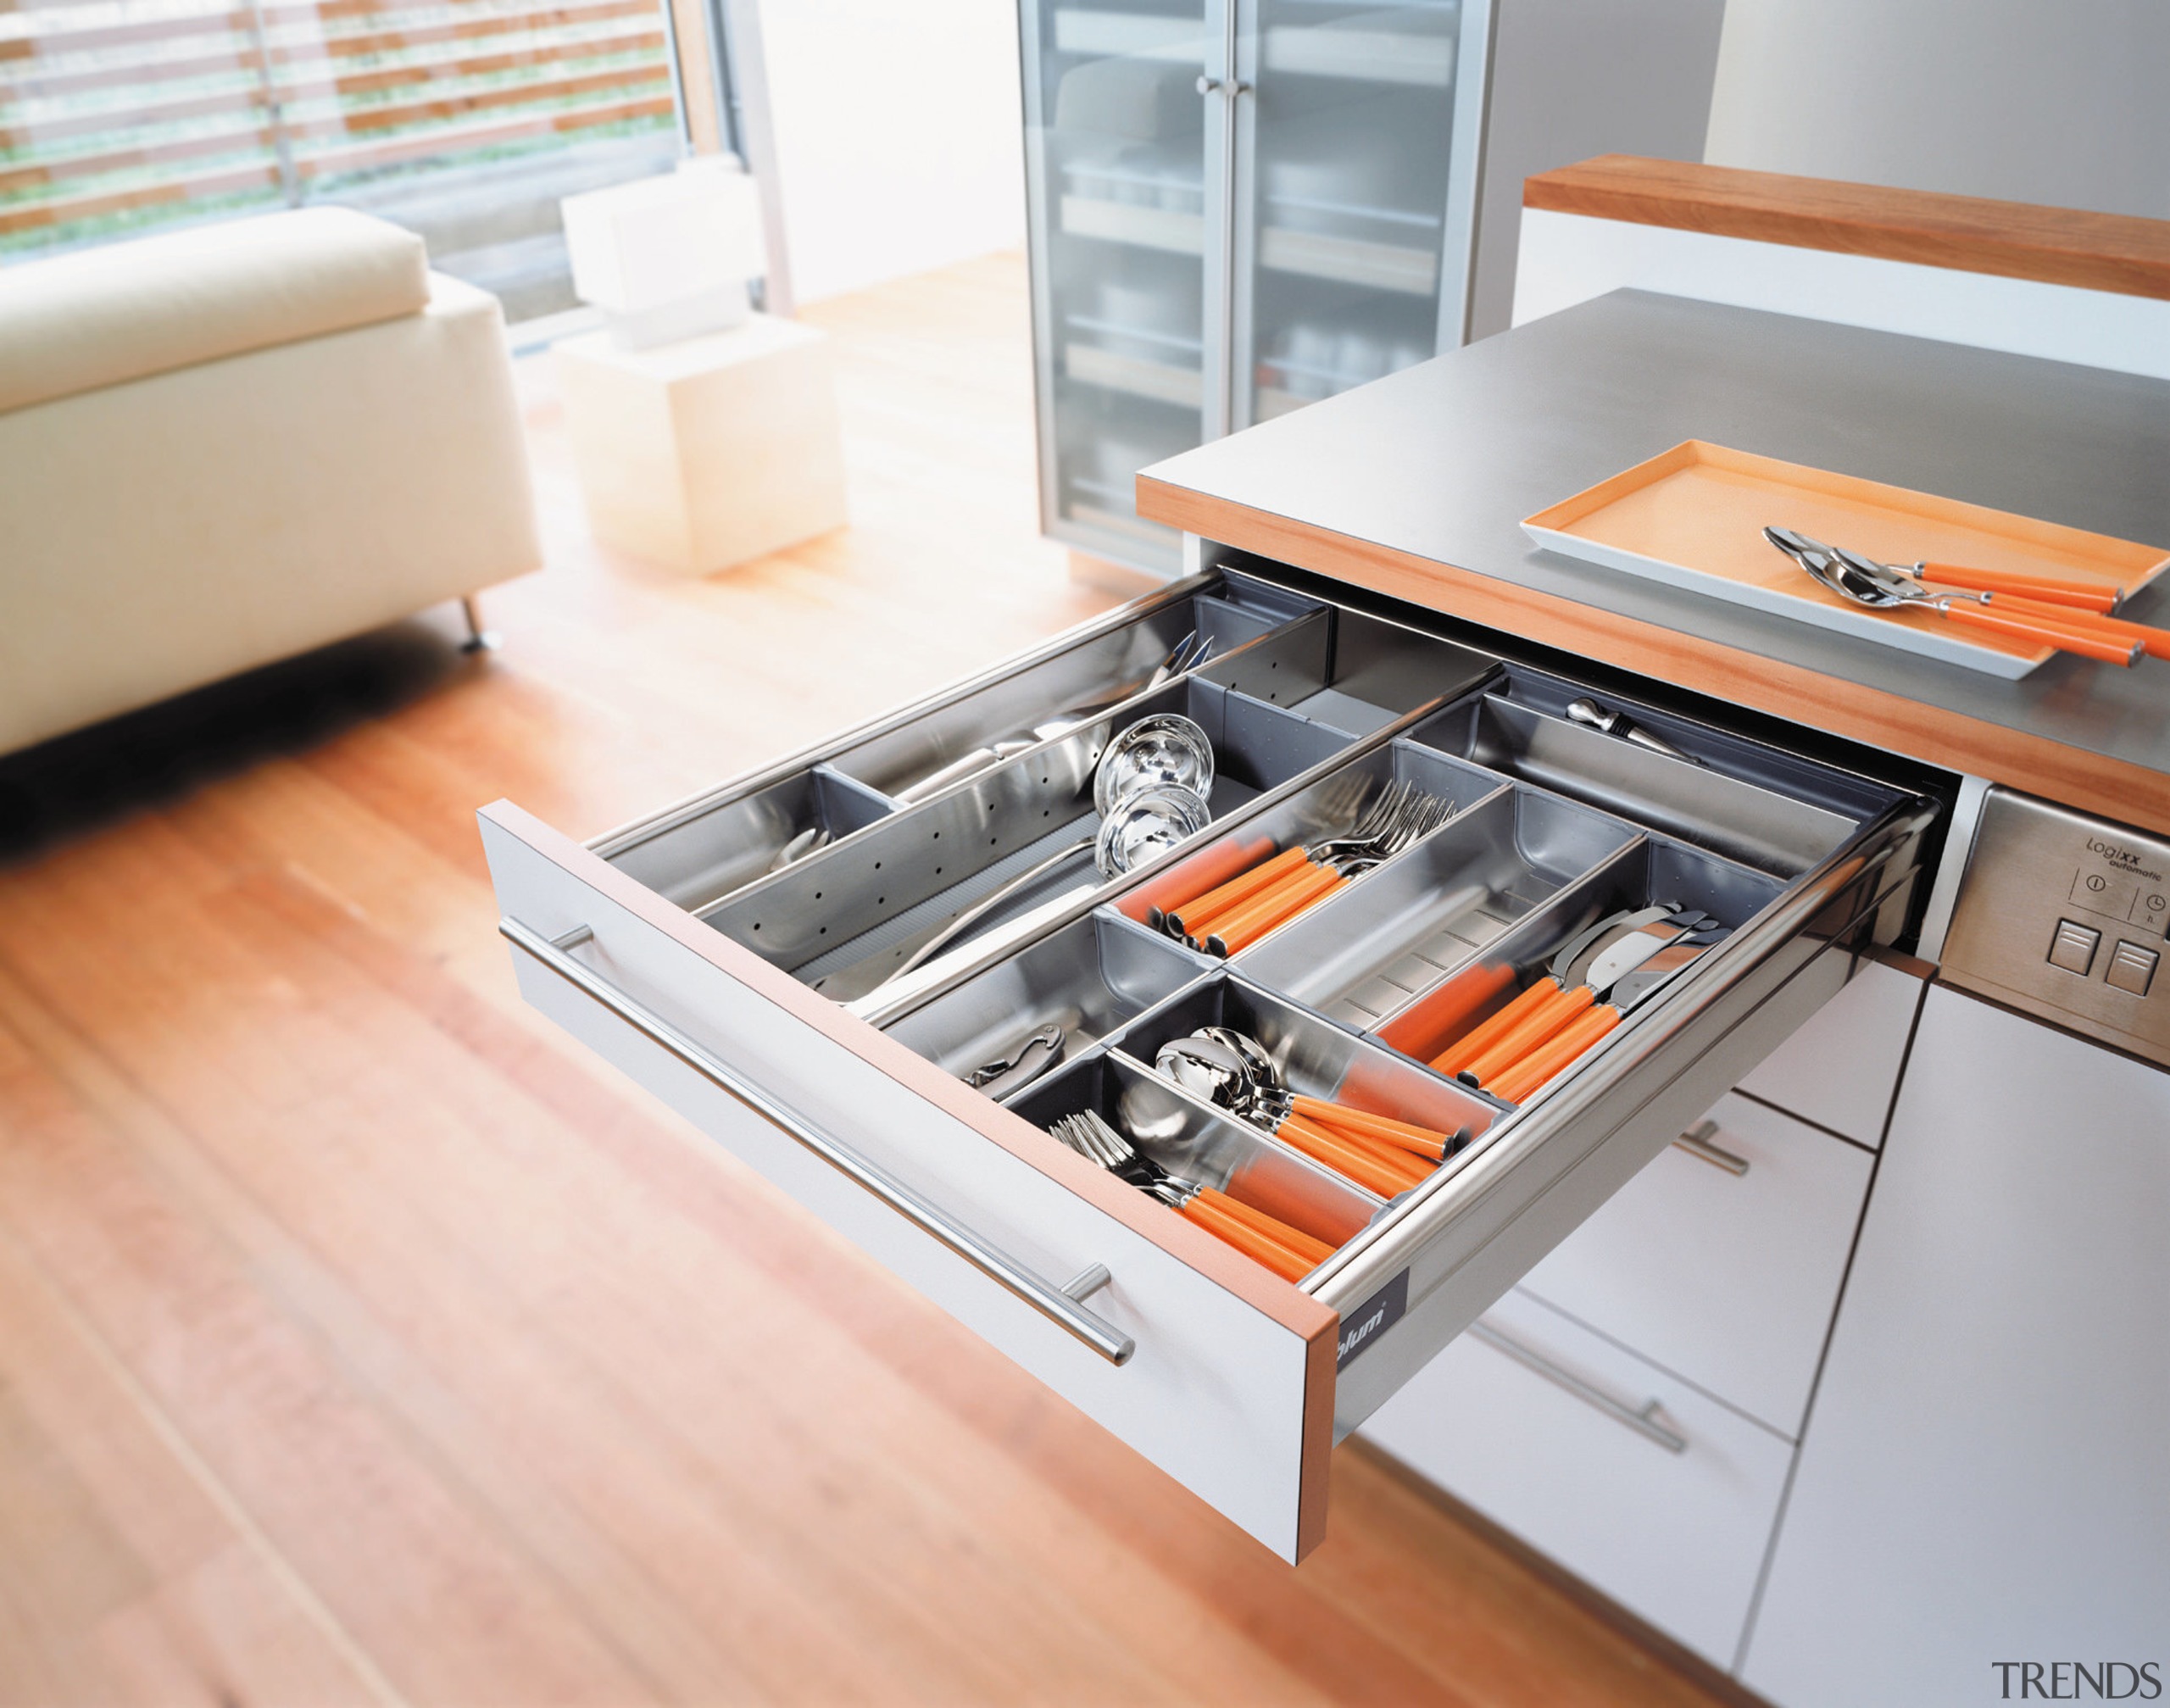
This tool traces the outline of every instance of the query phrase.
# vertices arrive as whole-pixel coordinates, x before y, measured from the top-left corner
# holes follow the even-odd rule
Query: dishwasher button
[[[2108,984],[2138,996],[2145,996],[2158,961],[2157,952],[2128,942],[2120,942],[2105,973]]]
[[[2067,920],[2060,921],[2047,957],[2050,964],[2083,976],[2089,973],[2101,934],[2094,929]]]

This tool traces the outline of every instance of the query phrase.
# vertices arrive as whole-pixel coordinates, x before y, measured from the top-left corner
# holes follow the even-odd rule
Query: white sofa
[[[429,270],[420,238],[358,213],[325,208],[273,214],[0,269],[0,752],[10,751],[243,670],[354,634],[539,567],[541,554],[500,309],[493,297]]]

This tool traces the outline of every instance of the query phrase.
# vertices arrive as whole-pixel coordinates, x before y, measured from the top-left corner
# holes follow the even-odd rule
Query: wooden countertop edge
[[[1566,650],[1935,765],[1975,776],[2159,834],[2170,834],[2170,777],[2056,742],[1630,618],[1140,475],[1138,514],[1164,524],[1546,645]]]
[[[1532,176],[1524,181],[1524,207],[2143,297],[2170,300],[2170,221],[1622,155],[1606,155]]]

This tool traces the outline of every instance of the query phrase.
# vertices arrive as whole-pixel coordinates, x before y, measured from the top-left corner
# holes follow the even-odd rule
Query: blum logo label
[[[1408,1272],[1405,1270],[1344,1318],[1338,1343],[1337,1371],[1344,1367],[1404,1316],[1407,1308]]]

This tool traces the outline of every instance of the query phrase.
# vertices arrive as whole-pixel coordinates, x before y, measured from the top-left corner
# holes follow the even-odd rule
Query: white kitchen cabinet
[[[1939,986],[1928,994],[1745,1656],[1744,1680],[1785,1708],[1850,1708],[1860,1703],[1974,1704],[2000,1700],[1996,1661],[2170,1663],[2170,1074]]]
[[[1799,1433],[1872,1167],[1870,1153],[1740,1096],[1727,1096],[1711,1110],[1703,1154],[1671,1146],[1525,1278],[1524,1288],[1789,1437]],[[1738,1174],[1720,1161],[1746,1165]]]
[[[1922,981],[1889,965],[1870,960],[1863,964],[1844,991],[1740,1082],[1740,1089],[1872,1149],[1879,1144],[1923,988]]]
[[[1366,1424],[1364,1436],[1722,1667],[1729,1665],[1748,1609],[1793,1449],[1784,1438],[1618,1348],[1520,1291],[1500,1301]]]

